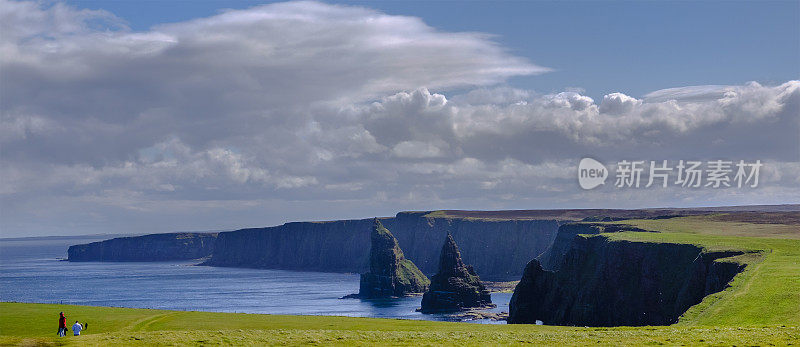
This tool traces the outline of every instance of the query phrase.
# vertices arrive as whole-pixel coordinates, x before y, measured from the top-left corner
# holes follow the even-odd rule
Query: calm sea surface
[[[92,238],[43,238],[19,240],[0,240],[0,301],[77,304],[83,305],[203,311],[311,315],[322,315],[439,320],[454,320],[446,315],[424,315],[414,311],[420,306],[421,297],[381,300],[339,299],[341,297],[358,291],[359,278],[358,274],[347,274],[228,268],[193,266],[194,262],[127,263],[85,262],[74,263],[58,260],[65,257],[69,245],[90,242],[108,238],[104,236]],[[494,293],[491,300],[499,306],[493,312],[507,312],[511,293]],[[496,323],[488,320],[477,320],[476,323]]]

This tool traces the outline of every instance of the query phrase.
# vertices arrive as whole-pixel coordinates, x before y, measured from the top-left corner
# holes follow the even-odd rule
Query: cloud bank
[[[789,81],[778,85],[690,86],[655,91],[639,98],[614,92],[597,101],[575,90],[546,94],[502,86],[509,77],[543,74],[551,70],[510,53],[485,34],[442,32],[413,17],[390,15],[366,8],[309,2],[276,3],[134,32],[110,12],[75,9],[63,4],[0,1],[0,187],[3,235],[226,229],[275,224],[285,221],[387,215],[403,209],[478,208],[630,207],[767,203],[794,201],[800,190],[797,172],[800,167],[800,81]],[[761,188],[749,191],[664,189],[580,191],[574,176],[578,159],[588,155],[611,163],[620,160],[738,159],[766,161]]]

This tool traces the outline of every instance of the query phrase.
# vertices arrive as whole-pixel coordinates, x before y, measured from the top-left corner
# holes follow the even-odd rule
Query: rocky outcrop
[[[115,261],[119,262],[136,261],[165,261],[198,259],[208,257],[213,251],[217,233],[165,233],[131,237],[124,237],[85,244],[70,246],[68,250],[68,261]]]
[[[727,258],[743,252],[707,252],[698,246],[686,244],[611,241],[602,235],[586,236],[574,236],[571,248],[565,253],[557,271],[545,271],[538,260],[532,260],[526,267],[520,283],[516,287],[510,303],[509,323],[533,323],[538,319],[549,325],[616,326],[665,325],[675,323],[683,312],[701,301],[706,295],[723,290],[734,276],[744,269],[744,265]]]
[[[490,220],[466,218],[432,217],[426,212],[401,212],[395,217],[380,219],[381,223],[392,232],[403,249],[406,258],[413,261],[424,274],[433,275],[437,269],[440,246],[449,232],[459,244],[464,261],[475,266],[480,276],[488,280],[518,280],[527,262],[546,250],[552,243],[559,225],[557,220]],[[205,264],[215,266],[245,267],[312,271],[365,273],[368,269],[372,219],[320,222],[295,222],[273,227],[248,229],[220,233],[213,255]]]
[[[460,252],[452,236],[448,234],[441,250],[438,273],[431,278],[430,289],[423,295],[420,312],[427,313],[454,311],[479,307],[494,307],[489,292],[482,283],[480,279],[471,266],[465,265],[462,260]]]
[[[554,271],[558,269],[565,254],[570,248],[575,237],[580,234],[597,234],[601,233],[603,229],[591,224],[575,223],[568,223],[559,227],[553,243],[550,247],[536,258],[543,269],[550,271]]]
[[[629,231],[646,232],[647,230],[642,229],[628,225],[622,224],[583,223],[582,223],[569,223],[559,226],[553,245],[537,257],[543,269],[550,271],[554,271],[558,269],[565,254],[570,248],[575,237],[580,234],[594,234]]]
[[[410,260],[406,259],[397,241],[390,231],[385,228],[378,219],[375,219],[372,226],[369,272],[361,275],[359,297],[366,298],[400,297],[412,294],[423,293],[427,290],[430,283],[428,279]]]
[[[485,280],[498,281],[518,280],[529,260],[539,255],[553,245],[559,226],[564,222],[581,220],[592,221],[617,220],[627,218],[659,218],[667,216],[708,214],[723,211],[796,211],[800,205],[758,206],[682,209],[611,210],[607,209],[547,210],[473,211],[400,212],[396,217],[382,218],[382,223],[391,230],[403,249],[407,258],[415,263],[423,273],[430,275],[436,271],[440,245],[447,233],[451,233],[460,246],[464,261],[475,266],[479,275]],[[332,272],[364,272],[368,271],[369,241],[372,219],[323,222],[295,222],[273,227],[245,229],[221,233],[214,243],[212,256],[204,265]],[[113,252],[82,259],[88,260],[123,261],[129,257],[122,252]],[[561,259],[563,252],[551,252],[539,258],[545,265],[549,258]],[[564,234],[557,242],[565,251],[573,235]],[[136,256],[136,261],[159,261],[162,257]],[[202,255],[209,247],[200,243],[197,253]],[[132,248],[143,246],[131,243]]]

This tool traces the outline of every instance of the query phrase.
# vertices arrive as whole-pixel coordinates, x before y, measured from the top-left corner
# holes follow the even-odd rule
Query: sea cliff
[[[424,274],[431,275],[436,273],[440,248],[449,231],[460,247],[464,261],[474,266],[481,278],[489,280],[516,280],[521,275],[526,263],[546,250],[552,243],[559,225],[558,220],[497,220],[466,218],[432,217],[426,212],[402,212],[393,217],[380,219],[381,223],[393,233],[406,257],[415,263]],[[204,264],[214,266],[246,267],[314,271],[363,273],[367,271],[370,245],[370,235],[373,219],[320,222],[295,222],[273,227],[248,229],[220,233],[212,257]]]
[[[689,244],[613,241],[602,235],[579,235],[574,237],[569,249],[562,258],[556,271],[545,271],[539,261],[534,259],[527,266],[510,302],[509,323],[533,323],[538,319],[549,325],[605,326],[632,326],[673,324],[690,307],[701,302],[706,295],[723,290],[734,276],[744,269],[744,265],[730,258],[743,252],[709,252],[700,247]],[[590,226],[586,226],[587,231],[597,231]]]
[[[68,250],[68,261],[116,261],[120,262],[131,261],[164,261],[197,259],[207,257],[212,253],[218,233],[165,233],[131,237],[122,237],[102,241],[70,246]]]
[[[629,231],[644,232],[648,231],[633,226],[622,224],[586,223],[568,223],[563,224],[559,227],[552,245],[544,252],[537,257],[543,269],[550,271],[558,270],[565,255],[570,248],[575,237],[580,234],[594,234]]]

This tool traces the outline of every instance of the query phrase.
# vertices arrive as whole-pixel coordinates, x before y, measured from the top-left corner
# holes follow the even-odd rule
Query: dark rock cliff
[[[619,224],[581,223],[569,223],[561,225],[558,229],[557,234],[551,247],[537,257],[543,269],[550,271],[554,271],[558,269],[565,254],[569,250],[576,235],[581,234],[593,234],[628,231],[646,232],[646,230],[628,225]]]
[[[471,308],[494,307],[491,301],[490,293],[482,283],[471,266],[466,265],[463,261],[458,247],[452,236],[448,234],[440,252],[439,269],[436,275],[432,276],[429,290],[423,295],[420,312],[427,313],[454,311]]]
[[[124,237],[85,244],[70,246],[68,250],[68,261],[161,261],[197,259],[209,256],[213,250],[215,241],[218,233],[167,233],[165,234],[155,234],[132,237]]]
[[[588,224],[575,224],[569,223],[560,226],[556,234],[553,244],[544,252],[536,258],[543,269],[550,271],[554,271],[558,269],[564,256],[570,248],[575,237],[579,234],[597,234],[601,233],[603,229],[597,226]]]
[[[432,275],[437,269],[440,246],[449,232],[459,244],[464,261],[475,266],[478,275],[488,280],[517,280],[528,261],[546,250],[552,243],[559,225],[556,220],[489,220],[462,218],[439,218],[426,216],[427,212],[400,212],[396,217],[380,219],[384,226],[391,230],[407,258],[415,263],[424,274]],[[338,272],[367,272],[372,219],[324,222],[296,222],[273,227],[248,229],[220,233],[212,256],[205,265]]]
[[[400,297],[416,293],[424,293],[428,288],[430,282],[410,260],[406,259],[397,241],[390,231],[385,228],[378,219],[374,219],[371,237],[370,259],[369,272],[361,275],[359,297],[364,298]]]
[[[368,259],[370,243],[371,218],[362,220],[345,220],[326,222],[295,222],[273,227],[246,229],[228,232],[220,232],[212,256],[204,265],[218,266],[261,268],[305,271],[350,272],[364,273],[368,268]]]
[[[704,252],[702,248],[692,245],[683,244],[611,241],[601,235],[591,236],[575,236],[570,248],[565,254],[557,271],[545,271],[538,260],[532,260],[527,266],[520,282],[517,286],[510,302],[509,323],[533,323],[538,319],[549,325],[620,326],[664,325],[675,323],[683,312],[701,301],[706,295],[723,290],[734,276],[745,268],[735,261],[723,260],[742,252]]]

